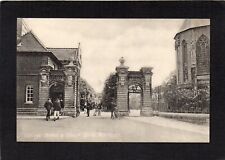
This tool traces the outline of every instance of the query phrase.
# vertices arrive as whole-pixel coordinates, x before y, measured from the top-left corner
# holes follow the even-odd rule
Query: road
[[[33,119],[19,118],[17,120],[17,141],[44,142],[209,142],[209,125],[204,126],[177,121],[159,117],[126,117],[119,119],[110,120],[110,113],[103,113],[102,116],[95,116],[87,117],[83,113],[77,118],[68,117],[55,121],[46,121],[42,118],[31,118]]]

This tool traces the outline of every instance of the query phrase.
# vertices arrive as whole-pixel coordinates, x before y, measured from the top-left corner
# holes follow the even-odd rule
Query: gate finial
[[[123,66],[125,62],[124,56],[123,58],[122,56],[119,60],[121,66]]]

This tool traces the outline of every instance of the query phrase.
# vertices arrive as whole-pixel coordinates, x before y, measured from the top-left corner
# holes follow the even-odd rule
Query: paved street
[[[126,117],[119,119],[110,120],[110,113],[104,113],[99,117],[93,117],[91,112],[91,117],[87,117],[82,113],[78,118],[74,118],[70,117],[63,118],[57,121],[46,121],[42,118],[17,118],[17,141],[21,141],[56,142],[209,142],[209,125],[199,125],[158,117]]]

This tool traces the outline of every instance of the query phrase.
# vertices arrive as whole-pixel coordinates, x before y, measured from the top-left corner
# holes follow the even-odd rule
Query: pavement
[[[140,117],[132,112],[133,116],[128,117],[124,117],[117,119],[111,120],[109,112],[102,112],[102,116],[93,116],[93,111],[91,111],[90,117],[86,117],[86,115],[82,111],[79,117],[75,118],[65,116],[60,118],[60,120],[54,121],[51,119],[50,121],[46,121],[44,116],[35,117],[31,116],[23,116],[17,117],[17,141],[22,142],[199,142],[205,143],[209,142],[209,124],[201,125],[193,124],[165,118],[161,117]]]

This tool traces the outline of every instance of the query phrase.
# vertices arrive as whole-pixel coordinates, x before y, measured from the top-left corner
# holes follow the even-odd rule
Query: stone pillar
[[[151,106],[151,97],[152,91],[150,90],[152,90],[151,86],[153,85],[151,85],[152,70],[151,72],[152,68],[150,67],[143,67],[141,68],[141,72],[142,72],[144,76],[143,93],[143,104],[141,112],[141,116],[153,116],[153,110]]]
[[[128,84],[127,80],[128,70],[129,67],[125,66],[124,65],[125,60],[124,59],[122,56],[120,60],[120,66],[116,67],[117,75],[118,75],[117,86],[117,105],[118,111],[119,111],[121,115],[128,115]]]
[[[45,111],[44,104],[49,97],[49,75],[51,67],[47,65],[43,64],[40,69],[40,73],[39,86],[39,101],[38,106],[37,115],[44,115],[45,113]]]
[[[64,72],[66,76],[66,79],[64,91],[64,113],[67,115],[74,115],[75,113],[75,108],[77,104],[76,102],[77,94],[77,84],[76,86],[77,80],[76,82],[77,76],[77,69],[75,65],[74,66],[73,61],[72,61],[68,64],[70,65],[65,66],[65,70]]]
[[[77,85],[76,92],[76,112],[80,112],[80,86],[79,88],[80,80],[80,71],[78,70],[77,80],[76,85]]]

